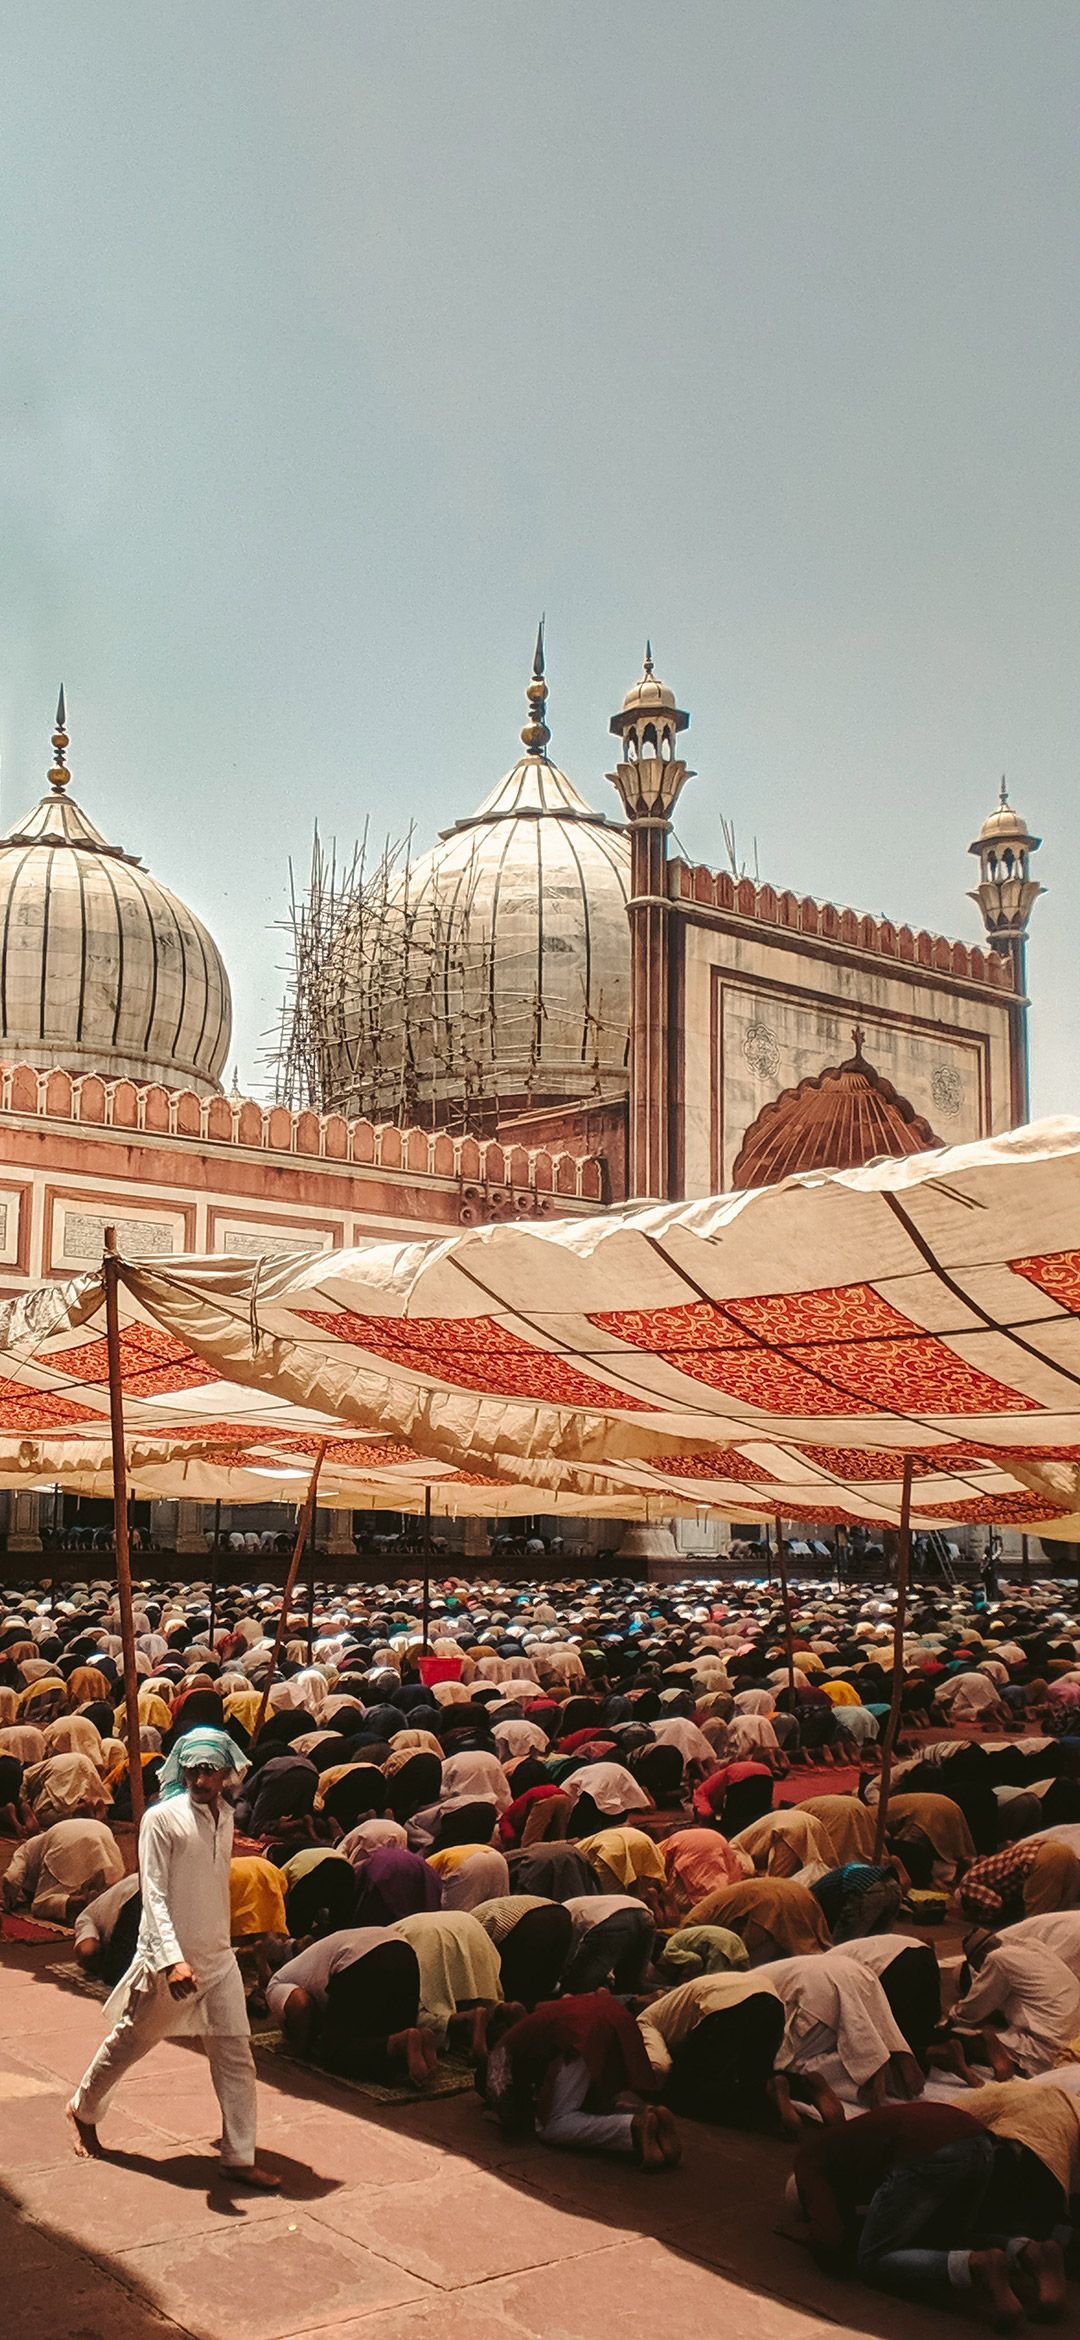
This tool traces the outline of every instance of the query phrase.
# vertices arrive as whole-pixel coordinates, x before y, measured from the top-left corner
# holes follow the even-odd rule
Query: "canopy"
[[[329,1435],[321,1500],[414,1509],[432,1483],[438,1508],[639,1514],[711,1511],[737,1519],[896,1521],[905,1454],[914,1456],[913,1526],[990,1521],[1080,1538],[1080,1121],[1058,1119],[974,1145],[839,1172],[801,1175],[770,1189],[542,1224],[497,1224],[418,1243],[370,1242],[341,1254],[125,1262],[120,1296],[125,1417],[131,1480],[145,1491],[253,1500],[295,1496],[321,1436]],[[0,1310],[0,1482],[107,1480],[108,1384],[100,1274],[40,1288]]]

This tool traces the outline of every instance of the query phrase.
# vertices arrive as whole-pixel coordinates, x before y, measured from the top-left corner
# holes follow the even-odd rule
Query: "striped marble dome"
[[[68,793],[67,740],[61,697],[49,789],[25,819],[0,839],[0,1052],[7,1061],[189,1088],[200,1094],[216,1094],[231,1035],[231,989],[222,959],[209,933],[192,911],[145,869],[137,857],[109,844]]]
[[[626,1095],[629,1027],[629,842],[623,829],[592,809],[549,756],[542,649],[539,642],[522,739],[527,751],[473,813],[455,823],[430,853],[392,881],[382,902],[356,898],[341,917],[321,975],[321,1025],[324,1035],[323,1102],[386,1119],[467,1120],[477,1127],[501,1113]]]

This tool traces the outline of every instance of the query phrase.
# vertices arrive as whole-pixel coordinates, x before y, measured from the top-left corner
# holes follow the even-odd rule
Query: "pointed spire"
[[[652,677],[654,672],[653,658],[651,646],[651,640],[647,639],[645,647],[644,662],[644,677]]]
[[[56,723],[51,742],[54,752],[54,762],[48,773],[49,780],[56,793],[61,793],[69,784],[70,774],[66,766],[66,751],[69,744],[69,737],[66,726],[66,709],[64,688],[61,684],[57,706]]]
[[[544,617],[541,616],[536,641],[531,679],[527,687],[528,718],[520,736],[528,754],[545,757],[551,735],[546,722],[547,690],[545,678],[544,641]]]
[[[851,1063],[865,1064],[864,1047],[866,1036],[865,1030],[857,1023],[852,1029],[852,1039],[854,1043],[854,1054]]]
[[[1009,802],[1007,791],[1006,777],[1002,774],[999,793],[999,809],[1004,809],[1009,807]]]

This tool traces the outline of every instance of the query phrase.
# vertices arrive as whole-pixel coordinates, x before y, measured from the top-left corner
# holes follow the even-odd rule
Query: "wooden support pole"
[[[915,1458],[907,1454],[904,1459],[901,1500],[893,1645],[893,1667],[890,1711],[887,1719],[880,1780],[874,1851],[874,1862],[879,1864],[883,1856],[893,1757],[900,1722],[903,1685],[903,1650],[911,1551],[911,1497]]]
[[[313,1662],[315,1635],[316,1569],[316,1533],[317,1517],[316,1506],[313,1500],[309,1508],[307,1549],[308,1561],[307,1644],[308,1664]]]
[[[423,1546],[423,1596],[422,1619],[422,1649],[425,1654],[429,1651],[431,1583],[431,1487],[429,1481],[425,1486]]]
[[[280,1655],[285,1629],[301,1560],[307,1539],[309,1518],[313,1517],[319,1476],[326,1445],[324,1440],[318,1447],[304,1504],[299,1518],[294,1546],[287,1573],[269,1670],[263,1689],[252,1738],[254,1742],[264,1722]]]
[[[783,1533],[782,1521],[778,1515],[775,1525],[777,1556],[783,1606],[784,1630],[789,1693],[795,1694],[795,1668],[793,1631],[787,1565],[786,1545]]]
[[[210,1581],[209,1627],[209,1641],[213,1653],[216,1627],[216,1620],[218,1585],[218,1564],[220,1539],[221,1501],[219,1497],[215,1502],[212,1542]]]
[[[119,1323],[118,1291],[121,1269],[114,1226],[105,1228],[103,1270],[109,1386],[116,1571],[121,1633],[128,1764],[132,1819],[137,1830],[143,1817],[144,1803],[128,1519],[127,1481]]]

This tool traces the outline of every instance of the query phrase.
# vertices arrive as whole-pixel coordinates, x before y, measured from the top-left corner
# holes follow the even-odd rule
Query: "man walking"
[[[146,1811],[138,1837],[142,1915],[133,1961],[105,2008],[114,2025],[77,2088],[68,2109],[80,2157],[100,2152],[97,2127],[119,2079],[161,2039],[179,2034],[202,2036],[222,2117],[222,2167],[233,2181],[272,2190],[279,2182],[256,2163],[256,2084],[242,1980],[230,1940],[229,1880],[234,1821],[223,1791],[245,1768],[245,1758],[225,1732],[196,1725],[178,1740],[161,1773],[160,1801]]]

